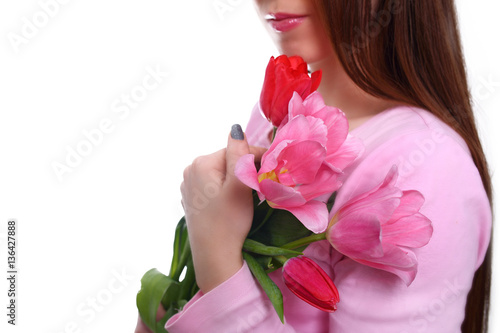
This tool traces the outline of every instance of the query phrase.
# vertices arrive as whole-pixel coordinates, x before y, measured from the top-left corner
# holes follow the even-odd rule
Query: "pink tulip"
[[[321,310],[329,312],[333,312],[337,310],[336,304],[340,301],[338,290],[333,282],[323,269],[312,260],[303,256],[288,259],[283,267],[283,277],[285,284],[296,296],[313,306]]]
[[[319,93],[315,92],[304,100],[295,92],[289,104],[289,112],[288,117],[278,129],[276,136],[269,149],[262,157],[260,169],[257,173],[253,155],[246,155],[240,158],[235,169],[236,176],[246,185],[257,191],[261,200],[266,200],[271,207],[290,211],[294,215],[310,230],[316,233],[324,232],[328,225],[328,211],[323,197],[336,191],[341,185],[339,178],[344,168],[353,162],[363,149],[361,143],[352,137],[348,136],[348,123],[344,114],[338,109],[325,105]]]
[[[331,213],[330,227],[327,231],[327,239],[336,250],[356,261],[365,265],[390,272],[398,276],[408,285],[412,284],[417,272],[417,259],[413,249],[422,247],[428,243],[433,233],[433,228],[430,220],[418,212],[424,202],[424,197],[417,191],[403,191],[395,186],[397,179],[397,169],[395,165],[387,175],[384,181],[374,188],[350,200],[338,209],[334,206]]]

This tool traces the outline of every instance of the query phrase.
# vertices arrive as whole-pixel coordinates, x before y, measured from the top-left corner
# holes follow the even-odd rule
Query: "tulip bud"
[[[288,104],[294,92],[296,92],[304,99],[318,88],[321,80],[321,71],[316,71],[309,76],[308,72],[307,65],[301,57],[297,56],[288,57],[284,54],[276,58],[271,57],[266,72],[259,103],[261,109],[267,119],[272,122],[275,127],[279,127],[281,123],[288,113]]]
[[[329,312],[333,312],[337,310],[336,304],[340,301],[338,290],[331,279],[322,268],[309,258],[304,256],[299,256],[288,260],[283,267],[283,278],[286,286],[297,296],[304,301],[317,308],[323,311]]]

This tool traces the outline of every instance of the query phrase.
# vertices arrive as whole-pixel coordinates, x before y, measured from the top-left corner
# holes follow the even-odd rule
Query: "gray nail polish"
[[[238,124],[236,124],[232,126],[231,131],[231,137],[236,140],[242,140],[244,139],[244,135],[241,126]]]

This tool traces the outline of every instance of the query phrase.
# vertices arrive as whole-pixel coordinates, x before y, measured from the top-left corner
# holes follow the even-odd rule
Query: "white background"
[[[7,280],[0,278],[0,328],[9,332],[133,332],[136,320],[135,298],[142,274],[154,266],[167,274],[169,268],[173,230],[182,213],[179,189],[183,169],[198,155],[210,153],[224,146],[232,123],[246,124],[251,109],[259,95],[265,67],[270,55],[278,55],[258,20],[250,0],[168,1],[150,0],[62,1],[45,22],[41,5],[52,0],[1,1],[0,8],[0,247],[1,268],[6,273],[6,222],[13,218],[18,220],[18,292],[17,327],[7,325]],[[458,5],[468,65],[479,125],[497,188],[499,181],[496,172],[499,165],[498,139],[500,92],[498,2],[483,0],[473,1],[459,0]],[[126,114],[122,96],[139,92],[149,69],[169,73],[162,81]],[[53,163],[66,164],[67,152],[78,147],[89,153],[58,178]],[[94,133],[103,121],[113,126],[93,145],[84,147],[85,131]],[[492,314],[499,313],[500,290],[495,285],[499,272],[495,269]],[[500,331],[500,320],[492,320],[491,332]],[[217,12],[215,4],[225,4],[227,10]],[[17,44],[12,42],[14,36],[22,37],[29,36]],[[40,26],[29,30],[27,20]]]

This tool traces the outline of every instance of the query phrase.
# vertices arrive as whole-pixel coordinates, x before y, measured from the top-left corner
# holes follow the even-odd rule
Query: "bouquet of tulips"
[[[397,186],[397,167],[391,168],[383,181],[371,190],[349,200],[338,207],[334,203],[335,193],[342,186],[341,177],[345,168],[353,163],[364,151],[361,141],[350,135],[348,121],[341,110],[326,105],[317,90],[321,79],[321,71],[308,74],[307,64],[299,57],[272,57],[268,65],[259,104],[262,113],[274,126],[271,145],[257,167],[251,154],[241,157],[235,167],[235,175],[254,191],[254,215],[252,227],[243,247],[243,256],[252,273],[270,299],[279,317],[283,323],[283,301],[281,291],[267,274],[281,268],[285,285],[299,298],[324,311],[335,312],[340,296],[331,278],[311,259],[303,256],[304,249],[313,242],[326,240],[339,252],[362,264],[394,273],[409,285],[416,276],[417,262],[413,249],[427,244],[432,234],[432,223],[419,212],[424,200],[418,191],[402,191]],[[141,289],[137,296],[137,304],[141,318],[154,332],[165,332],[165,322],[178,311],[198,292],[187,234],[186,221],[182,217],[176,228],[171,268],[168,277],[153,268],[143,276]],[[159,304],[167,311],[161,321],[155,322]]]

